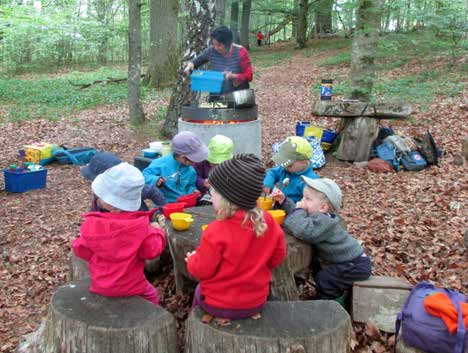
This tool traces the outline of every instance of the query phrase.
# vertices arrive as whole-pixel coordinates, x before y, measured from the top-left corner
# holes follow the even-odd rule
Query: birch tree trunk
[[[250,14],[251,10],[252,0],[244,0],[242,8],[242,14],[241,31],[241,35],[240,42],[245,48],[249,49],[249,32]]]
[[[178,78],[172,93],[163,127],[164,132],[169,135],[173,135],[177,133],[177,121],[181,114],[182,106],[189,104],[192,98],[189,85],[190,81],[183,73],[184,66],[186,62],[192,59],[199,53],[209,45],[209,34],[213,29],[215,22],[215,4],[216,0],[186,0],[186,7],[189,13],[187,19],[183,60],[178,71]]]
[[[141,62],[141,7],[142,5],[141,0],[129,0],[128,5],[129,3],[129,48],[128,81],[128,100],[130,121],[134,124],[140,124],[144,121],[145,117],[140,98],[140,84]]]
[[[298,14],[297,19],[297,33],[296,38],[297,46],[301,49],[306,47],[307,37],[307,25],[308,5],[308,0],[299,0]]]
[[[150,52],[148,70],[145,79],[151,86],[158,88],[167,84],[175,80],[177,72],[178,54],[177,35],[179,4],[179,0],[150,0]]]

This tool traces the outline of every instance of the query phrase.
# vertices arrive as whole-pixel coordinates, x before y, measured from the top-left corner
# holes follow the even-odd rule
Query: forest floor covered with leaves
[[[377,174],[352,163],[332,161],[318,171],[319,176],[335,179],[344,192],[344,205],[341,213],[353,235],[362,241],[373,262],[374,274],[404,277],[413,284],[425,280],[460,290],[468,288],[468,256],[463,244],[463,231],[467,229],[468,163],[462,164],[459,159],[462,139],[468,136],[467,96],[459,95],[449,98],[437,97],[424,109],[414,104],[414,113],[409,121],[382,121],[406,136],[417,136],[429,128],[438,144],[446,153],[438,167],[433,166],[420,172],[405,172]],[[67,281],[70,243],[78,234],[82,214],[88,209],[91,198],[90,184],[81,177],[78,166],[52,164],[48,166],[47,188],[20,194],[6,193],[0,181],[0,286],[0,352],[13,352],[20,336],[36,329],[45,314],[53,292]],[[271,144],[294,134],[296,121],[311,121],[322,126],[335,127],[338,120],[311,116],[311,103],[319,97],[319,91],[313,88],[322,78],[347,76],[350,66],[345,63],[329,67],[319,66],[317,62],[337,53],[332,51],[303,54],[297,51],[281,62],[264,67],[254,65],[256,97],[263,128],[263,154],[265,162],[271,157]],[[134,156],[152,140],[149,133],[129,129],[126,104],[100,106],[54,121],[42,119],[2,123],[0,137],[2,148],[0,163],[3,167],[18,161],[17,150],[29,142],[46,141],[72,147],[89,146],[116,153],[125,161],[132,162]],[[159,291],[163,306],[176,315],[180,327],[189,309],[190,295],[176,296],[173,277],[170,272],[170,259],[166,259],[159,274],[152,281]],[[354,352],[391,352],[394,336],[377,333],[371,325],[356,325],[353,343]],[[387,77],[395,77],[422,69],[413,62],[384,72]],[[167,96],[150,98],[144,105],[149,117],[169,100]],[[284,50],[281,46],[264,47],[264,52]]]

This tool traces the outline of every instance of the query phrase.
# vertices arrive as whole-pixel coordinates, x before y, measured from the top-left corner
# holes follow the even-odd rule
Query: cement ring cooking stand
[[[174,263],[174,272],[177,292],[184,292],[189,286],[191,281],[191,288],[195,279],[187,272],[185,261],[185,254],[190,251],[194,250],[198,247],[202,233],[201,226],[209,223],[215,219],[214,212],[212,206],[200,206],[186,209],[184,212],[189,213],[193,215],[194,221],[189,229],[185,231],[175,231],[168,220],[168,241],[171,253]],[[299,299],[299,293],[296,286],[294,278],[294,274],[306,268],[308,268],[312,260],[312,250],[311,246],[298,240],[289,234],[285,234],[287,243],[287,256],[283,263],[273,271],[271,290],[272,297],[276,300],[287,301]]]

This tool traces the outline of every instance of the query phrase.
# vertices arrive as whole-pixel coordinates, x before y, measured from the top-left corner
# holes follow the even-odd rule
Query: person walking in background
[[[258,46],[262,46],[262,42],[264,38],[264,37],[263,33],[259,30],[257,33],[257,44]]]

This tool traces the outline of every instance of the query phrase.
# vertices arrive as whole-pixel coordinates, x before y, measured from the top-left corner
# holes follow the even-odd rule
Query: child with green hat
[[[305,184],[302,177],[307,177],[313,179],[319,178],[312,168],[310,161],[312,154],[312,147],[306,139],[296,136],[290,136],[283,141],[280,146],[279,151],[272,159],[277,166],[269,169],[265,176],[263,192],[267,195],[271,193],[275,185],[289,198],[295,202],[301,200],[303,196],[303,192]]]
[[[219,164],[233,157],[233,151],[234,143],[230,138],[223,135],[216,135],[210,139],[208,146],[208,155],[207,159],[201,162],[194,165],[194,167],[197,173],[197,179],[196,184],[197,188],[203,195],[207,194],[209,186],[208,177],[211,170]]]

